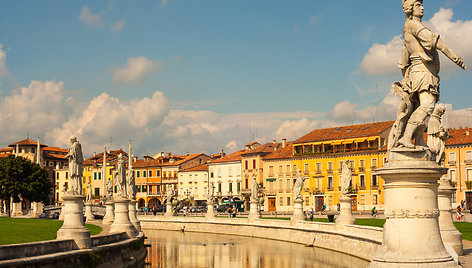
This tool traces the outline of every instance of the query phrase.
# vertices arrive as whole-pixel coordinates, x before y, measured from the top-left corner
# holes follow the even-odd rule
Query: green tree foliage
[[[0,159],[0,199],[9,200],[12,196],[15,202],[20,202],[19,195],[32,201],[48,203],[49,199],[49,194],[52,189],[52,186],[48,178],[47,170],[41,168],[38,164],[34,163],[27,159],[22,157],[16,157],[12,155]]]

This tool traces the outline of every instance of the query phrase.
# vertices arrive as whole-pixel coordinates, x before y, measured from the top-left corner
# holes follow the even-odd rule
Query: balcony
[[[371,186],[372,190],[378,190],[379,186],[377,185],[373,185]]]
[[[453,161],[448,161],[448,164],[451,165],[456,165],[456,161],[455,160]]]
[[[472,164],[472,160],[470,159],[466,159],[465,162],[465,164]]]
[[[157,191],[159,192],[148,192],[147,195],[150,196],[160,196],[161,192]]]
[[[304,175],[309,175],[309,173],[310,175],[309,170],[304,170]]]
[[[359,167],[359,171],[362,172],[366,171],[365,170],[365,167]]]
[[[315,170],[316,175],[317,174],[321,174],[323,172],[320,170]]]
[[[365,190],[366,188],[365,184],[364,186],[360,186],[359,189],[360,190]]]
[[[274,177],[274,173],[269,173],[268,176],[269,178],[273,178]]]
[[[327,189],[327,191],[333,191],[334,189],[334,187],[332,186],[328,186]]]
[[[372,165],[371,168],[373,170],[377,169],[377,165]]]
[[[333,169],[331,169],[333,168],[329,169],[328,168],[327,173],[331,173],[332,174],[333,173]]]
[[[316,188],[313,192],[314,194],[321,195],[325,193],[320,189],[320,188]]]

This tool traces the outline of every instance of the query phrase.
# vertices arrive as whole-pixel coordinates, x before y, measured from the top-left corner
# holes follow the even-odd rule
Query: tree
[[[47,171],[41,168],[38,164],[34,163],[27,159],[22,157],[16,157],[12,155],[7,157],[0,159],[0,199],[9,200],[13,197],[13,202],[20,202],[20,194],[22,198],[26,198],[31,201],[48,203],[49,199],[49,194],[52,189],[52,186],[49,181]]]

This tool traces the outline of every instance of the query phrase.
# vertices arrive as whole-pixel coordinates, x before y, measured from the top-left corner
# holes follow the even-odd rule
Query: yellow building
[[[314,130],[293,142],[292,172],[300,169],[309,182],[309,187],[305,187],[302,193],[306,206],[310,206],[320,212],[324,203],[328,210],[336,210],[341,191],[340,182],[341,166],[344,161],[349,161],[349,165],[352,171],[352,178],[350,190],[350,194],[353,201],[353,210],[370,210],[374,205],[378,209],[383,209],[384,200],[383,181],[376,173],[376,168],[381,168],[386,161],[386,147],[388,135],[393,121]]]

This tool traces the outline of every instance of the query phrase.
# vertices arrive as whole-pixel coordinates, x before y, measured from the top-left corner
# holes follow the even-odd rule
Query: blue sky
[[[394,36],[401,35],[404,18],[400,1],[318,1],[212,1],[168,0],[161,1],[8,1],[0,11],[0,53],[0,76],[1,104],[18,110],[0,118],[0,127],[6,132],[0,143],[4,145],[28,134],[42,137],[51,144],[65,145],[70,134],[75,133],[89,151],[96,150],[114,139],[113,147],[126,145],[129,138],[136,141],[138,152],[151,154],[163,150],[179,153],[202,151],[210,153],[223,149],[234,150],[252,139],[267,141],[284,137],[293,139],[314,128],[357,122],[394,119],[396,109],[393,97],[388,96],[391,83],[402,78],[394,65],[401,42],[395,42]],[[462,55],[467,65],[472,68],[472,2],[464,0],[444,1],[425,1],[425,20],[433,31],[445,30],[444,37],[450,46]],[[455,110],[470,107],[472,74],[445,63],[441,75],[442,102],[452,103]],[[50,94],[34,94],[36,90]],[[119,113],[129,113],[122,119]],[[42,81],[32,86],[32,81]]]

